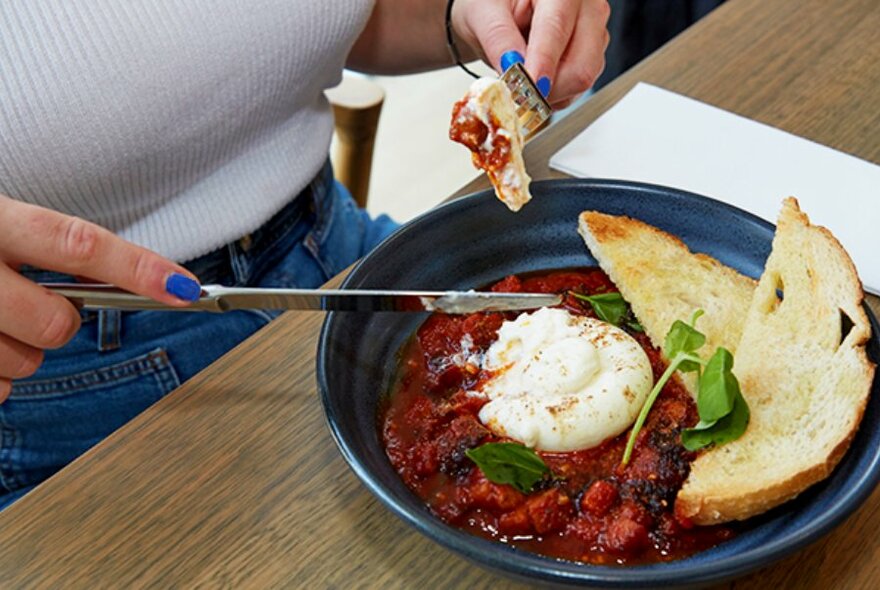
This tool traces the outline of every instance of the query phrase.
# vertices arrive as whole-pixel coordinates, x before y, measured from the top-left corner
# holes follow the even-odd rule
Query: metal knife
[[[562,295],[534,293],[506,293],[463,291],[401,291],[379,290],[231,288],[218,285],[203,285],[200,299],[185,307],[172,307],[106,284],[64,283],[43,283],[42,286],[63,296],[84,309],[156,310],[224,312],[239,309],[283,309],[368,312],[383,311],[401,311],[405,312],[434,311],[453,314],[462,314],[483,311],[500,311],[523,310],[558,305],[562,300]]]

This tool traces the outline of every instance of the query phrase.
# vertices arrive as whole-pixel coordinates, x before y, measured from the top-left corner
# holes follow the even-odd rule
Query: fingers
[[[531,26],[525,64],[526,70],[535,81],[546,79],[545,88],[549,91],[549,83],[556,80],[558,64],[572,36],[576,20],[574,17],[579,13],[581,0],[544,0],[536,5]]]
[[[586,3],[576,19],[570,41],[559,63],[552,93],[548,99],[557,108],[563,103],[570,102],[592,86],[601,74],[605,65],[604,53],[610,38],[605,27],[610,13],[605,0],[597,2],[590,1]]]
[[[201,289],[194,277],[182,267],[150,251],[125,241],[99,226],[71,216],[23,203],[0,195],[0,333],[0,403],[9,396],[12,380],[34,374],[43,359],[43,350],[61,347],[72,338],[81,325],[79,312],[70,301],[28,280],[14,269],[23,264],[79,276],[89,276],[171,305],[183,305],[198,298]]]
[[[73,337],[80,325],[80,317],[78,311],[68,300],[37,285],[4,265],[0,265],[0,282],[4,287],[0,296],[0,337],[5,341],[10,338],[26,345],[43,349],[60,347]],[[0,377],[12,377],[0,369]],[[23,349],[19,348],[15,351],[22,353]],[[0,349],[1,357],[4,349]]]
[[[33,375],[42,362],[44,354],[42,350],[25,344],[6,335],[0,334],[0,379],[15,379],[27,377]]]
[[[606,27],[610,12],[607,0],[545,0],[536,6],[529,36],[525,67],[541,90],[550,88],[548,100],[556,108],[563,107],[592,86],[605,67],[604,53],[609,39]]]
[[[0,403],[4,402],[11,392],[12,379],[28,377],[36,372],[43,359],[43,350],[29,346],[6,335],[0,333]]]
[[[497,70],[501,71],[501,56],[508,51],[517,51],[524,55],[526,43],[512,12],[508,2],[488,2],[481,0],[467,3],[466,10],[462,10],[460,14],[464,25],[456,28],[471,45],[477,46],[482,50],[486,62]]]
[[[471,0],[455,3],[460,10],[453,9],[453,23],[457,32],[469,45],[481,48],[487,62],[501,72],[502,56],[508,52],[517,52],[525,55],[525,67],[540,90],[555,108],[568,104],[593,85],[604,68],[604,54],[609,38],[606,26],[611,12],[607,0],[536,0],[512,3],[508,1]],[[527,48],[524,38],[524,34],[528,36]]]
[[[10,265],[21,263],[74,275],[85,275],[103,281],[171,305],[184,305],[186,301],[198,298],[199,288],[192,274],[182,267],[148,250],[125,241],[104,228],[74,217],[0,196],[0,260]]]
[[[562,110],[570,106],[575,102],[575,98],[571,98],[551,103],[551,107],[555,110]]]
[[[62,346],[75,334],[80,324],[79,313],[69,301],[34,284],[7,266],[0,264],[0,283],[4,286],[0,294],[0,403],[6,400],[11,391],[12,379],[27,377],[35,373],[43,359],[42,348],[54,348]]]

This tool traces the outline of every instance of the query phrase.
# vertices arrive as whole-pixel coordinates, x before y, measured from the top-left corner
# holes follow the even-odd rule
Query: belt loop
[[[98,349],[101,353],[115,350],[121,347],[121,310],[100,310],[98,314]]]
[[[228,255],[236,286],[247,285],[250,277],[251,263],[248,254],[242,250],[237,242],[232,242],[227,245]]]
[[[331,165],[328,161],[310,185],[310,197],[315,217],[313,227],[306,238],[316,246],[323,243],[332,221],[335,193],[335,181]]]

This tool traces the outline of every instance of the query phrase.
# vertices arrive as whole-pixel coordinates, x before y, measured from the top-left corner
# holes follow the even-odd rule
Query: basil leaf
[[[730,413],[733,408],[735,397],[742,394],[738,382],[732,371],[733,363],[733,355],[723,347],[719,347],[707,363],[699,381],[697,407],[701,422],[715,422]]]
[[[750,416],[748,406],[742,395],[738,381],[732,371],[734,357],[726,349],[719,347],[708,363],[700,379],[697,406],[701,421],[693,428],[683,430],[681,436],[683,445],[689,450],[697,450],[713,444],[718,445],[737,439],[746,431]]]
[[[710,445],[720,445],[738,439],[746,430],[751,416],[747,404],[739,391],[737,391],[731,412],[713,423],[705,424],[701,421],[695,428],[682,430],[681,437],[683,446],[690,451],[694,451]]]
[[[615,326],[619,326],[621,322],[628,314],[628,307],[626,302],[620,293],[608,293],[593,295],[585,295],[572,292],[572,295],[579,299],[589,302],[593,310],[596,314],[598,318]]]
[[[691,429],[686,430],[706,430],[710,428],[716,424],[718,420],[708,422],[701,420]]]
[[[705,344],[705,336],[694,328],[697,319],[703,314],[703,310],[697,310],[692,317],[690,325],[680,320],[674,322],[666,336],[663,348],[663,352],[667,359],[671,360],[681,353],[688,354],[694,352]],[[683,372],[692,372],[700,369],[700,364],[694,361],[686,360],[680,363],[676,370]]]
[[[478,467],[489,480],[495,483],[511,485],[521,492],[528,493],[533,489],[534,485],[550,472],[549,468],[535,451],[517,443],[500,442],[498,443],[487,443],[473,449],[468,449],[465,453]]]

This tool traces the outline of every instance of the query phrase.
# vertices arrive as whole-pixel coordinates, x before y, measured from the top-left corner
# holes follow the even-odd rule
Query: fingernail
[[[505,71],[510,68],[513,64],[518,63],[524,63],[524,57],[519,52],[514,50],[511,50],[504,53],[501,57],[500,63],[502,71]]]
[[[178,273],[174,273],[167,278],[165,288],[168,293],[184,301],[196,301],[200,298],[201,290],[199,283],[187,276]]]
[[[545,98],[549,95],[551,87],[551,82],[548,77],[544,76],[537,80],[536,86],[541,93]]]

